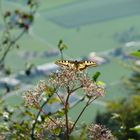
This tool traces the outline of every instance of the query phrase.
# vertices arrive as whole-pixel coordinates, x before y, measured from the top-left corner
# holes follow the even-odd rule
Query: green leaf
[[[110,118],[115,119],[116,119],[120,118],[120,114],[114,113],[112,113],[112,117]]]
[[[60,51],[64,51],[63,50],[68,48],[66,44],[62,44],[60,48]]]
[[[104,88],[106,84],[104,82],[100,81],[98,81],[97,84],[99,86],[103,86]]]
[[[86,126],[83,126],[82,131],[80,135],[80,139],[85,140],[86,140],[87,134],[87,130],[88,126],[84,125]]]
[[[58,48],[60,51],[64,51],[63,50],[68,48],[68,46],[62,42],[64,41],[62,40],[60,40],[58,44]]]
[[[138,125],[132,128],[130,128],[130,130],[134,130],[135,131],[140,132],[140,125]]]
[[[50,98],[48,102],[48,104],[52,104],[55,103],[60,102],[60,99],[56,97],[52,98]]]
[[[62,109],[58,111],[57,114],[62,117],[63,115],[64,117],[65,113],[64,109]]]
[[[55,130],[54,128],[54,131],[53,131],[55,135],[59,135],[61,132],[61,130],[58,126]]]
[[[140,58],[140,50],[139,50],[135,52],[130,53],[132,54],[130,55]]]
[[[9,129],[7,125],[5,124],[0,124],[0,130],[9,131]]]
[[[92,80],[96,82],[99,77],[101,73],[100,72],[96,72],[93,76],[92,78],[94,79]]]
[[[46,91],[46,95],[50,97],[53,96],[54,92],[55,94],[56,89],[52,87],[48,87]]]

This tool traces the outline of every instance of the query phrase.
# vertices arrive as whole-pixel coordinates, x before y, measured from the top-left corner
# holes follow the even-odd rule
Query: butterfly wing
[[[91,66],[96,67],[97,65],[97,63],[92,61],[84,61],[85,65],[87,66]]]
[[[93,67],[97,66],[96,62],[90,61],[77,61],[63,60],[59,60],[54,63],[60,66],[67,67],[68,67],[72,69],[74,69],[78,71],[81,71],[87,68],[88,67],[93,66]]]
[[[75,67],[74,61],[66,60],[59,60],[54,63],[60,66],[68,67],[73,68]]]
[[[83,70],[87,68],[88,67],[93,66],[93,67],[97,66],[96,62],[90,61],[80,61],[78,65],[78,70],[82,71]]]
[[[66,60],[59,60],[55,62],[56,65],[63,66],[68,66],[68,61]]]

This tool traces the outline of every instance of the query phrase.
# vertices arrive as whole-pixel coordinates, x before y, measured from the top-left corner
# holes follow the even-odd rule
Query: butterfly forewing
[[[96,62],[88,61],[77,61],[63,60],[59,60],[54,63],[60,66],[64,66],[68,67],[72,69],[74,69],[78,71],[81,71],[87,68],[88,67],[93,66],[93,67],[97,66]]]
[[[69,61],[67,60],[59,60],[54,63],[61,66],[65,66],[69,67]]]

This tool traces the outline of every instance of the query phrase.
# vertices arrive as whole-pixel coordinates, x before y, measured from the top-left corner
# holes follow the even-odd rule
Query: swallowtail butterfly
[[[72,69],[74,69],[78,71],[82,71],[89,67],[93,66],[93,67],[97,66],[97,63],[92,61],[80,61],[74,60],[76,61],[66,60],[59,60],[54,63],[56,64],[63,67],[68,67]]]

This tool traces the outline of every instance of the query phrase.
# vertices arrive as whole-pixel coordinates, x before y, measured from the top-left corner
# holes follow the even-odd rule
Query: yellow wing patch
[[[68,67],[72,69],[74,69],[78,71],[80,71],[84,70],[89,67],[92,66],[94,67],[97,66],[97,63],[92,61],[78,61],[64,60],[59,60],[54,63],[56,64],[63,67]]]

